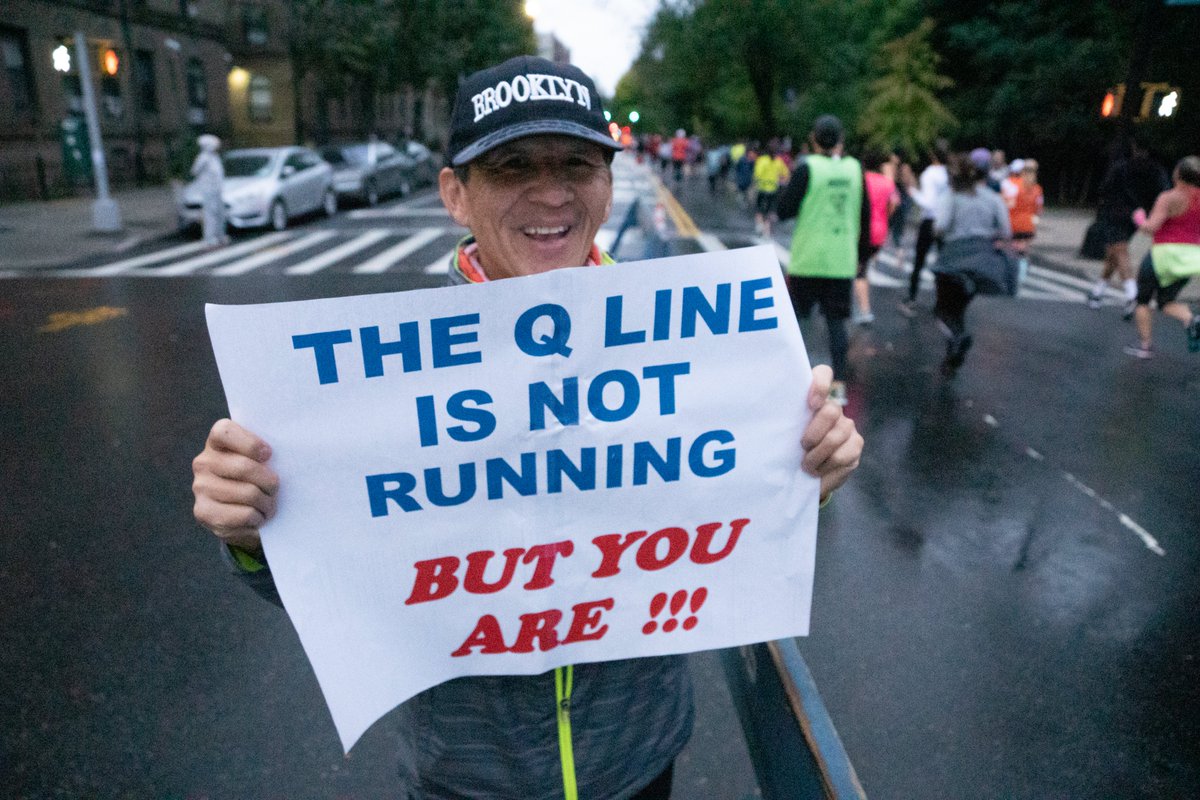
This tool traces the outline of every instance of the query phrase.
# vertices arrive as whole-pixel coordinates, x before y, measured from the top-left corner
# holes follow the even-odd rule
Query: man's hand
[[[210,530],[226,544],[236,546],[255,554],[262,552],[258,528],[274,515],[279,476],[265,464],[271,456],[271,448],[257,436],[227,418],[214,423],[203,450],[193,461],[194,516],[199,523]]]
[[[819,365],[812,370],[812,383],[808,397],[808,404],[814,415],[801,437],[801,445],[805,452],[801,468],[820,479],[820,496],[822,501],[845,482],[853,470],[858,466],[864,442],[863,437],[857,432],[854,422],[843,414],[842,407],[828,400],[832,377],[831,367]]]

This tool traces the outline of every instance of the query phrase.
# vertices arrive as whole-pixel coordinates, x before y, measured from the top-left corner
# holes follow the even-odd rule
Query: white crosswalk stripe
[[[425,266],[422,270],[425,274],[433,275],[440,274],[448,274],[450,262],[454,256],[457,248],[457,243],[453,248]]]
[[[140,273],[157,277],[172,277],[190,274],[206,267],[226,261],[234,257],[259,250],[290,238],[295,234],[287,232],[276,232],[236,245],[218,249],[208,254]]]
[[[245,274],[259,267],[279,260],[293,254],[310,248],[335,236],[335,231],[318,231],[278,247],[271,247],[247,257],[221,266],[214,269],[211,274],[218,276],[231,276]]]
[[[340,245],[311,258],[293,265],[286,268],[285,273],[291,275],[308,275],[313,274],[379,242],[392,233],[386,230],[370,230]]]
[[[352,271],[357,274],[377,274],[387,271],[392,265],[434,241],[445,232],[445,228],[425,228],[410,236],[404,240],[354,267]]]
[[[437,217],[449,219],[449,215],[444,208],[419,208],[397,206],[397,207],[359,209],[347,213],[351,219],[369,219],[415,217]]]
[[[72,270],[73,277],[106,277],[118,275],[140,267],[158,263],[206,249],[209,245],[203,241],[197,241],[122,260],[97,267]]]

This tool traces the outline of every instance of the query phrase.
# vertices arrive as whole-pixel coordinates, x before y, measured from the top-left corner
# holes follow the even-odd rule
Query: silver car
[[[228,226],[241,229],[268,226],[276,230],[284,230],[292,218],[316,211],[331,217],[337,210],[337,197],[333,187],[333,168],[313,150],[300,147],[233,149],[222,156],[225,173],[222,194]],[[180,196],[178,212],[181,229],[199,224],[202,213],[202,199],[198,186],[194,183],[186,186]]]
[[[362,202],[373,207],[383,198],[395,194],[404,195],[410,193],[417,182],[412,159],[385,142],[371,141],[322,147],[319,154],[334,167],[333,184],[338,196]]]

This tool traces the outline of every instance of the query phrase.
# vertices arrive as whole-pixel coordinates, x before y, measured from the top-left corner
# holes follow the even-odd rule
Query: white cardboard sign
[[[726,647],[808,633],[819,483],[799,469],[811,371],[773,249],[761,247],[601,267],[572,269],[479,285],[297,302],[206,307],[209,329],[232,418],[270,442],[281,483],[277,515],[262,531],[264,547],[281,597],[316,673],[346,751],[380,716],[426,688],[461,675],[539,674],[560,665]]]

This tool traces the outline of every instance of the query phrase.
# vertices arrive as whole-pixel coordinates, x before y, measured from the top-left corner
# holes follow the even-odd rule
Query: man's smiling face
[[[597,232],[612,210],[612,178],[606,151],[599,145],[572,137],[556,135],[537,135],[514,140],[483,154],[469,164],[468,181],[462,182],[449,167],[442,170],[439,179],[442,199],[455,221],[471,230],[477,242],[479,262],[491,280],[585,265]]]

